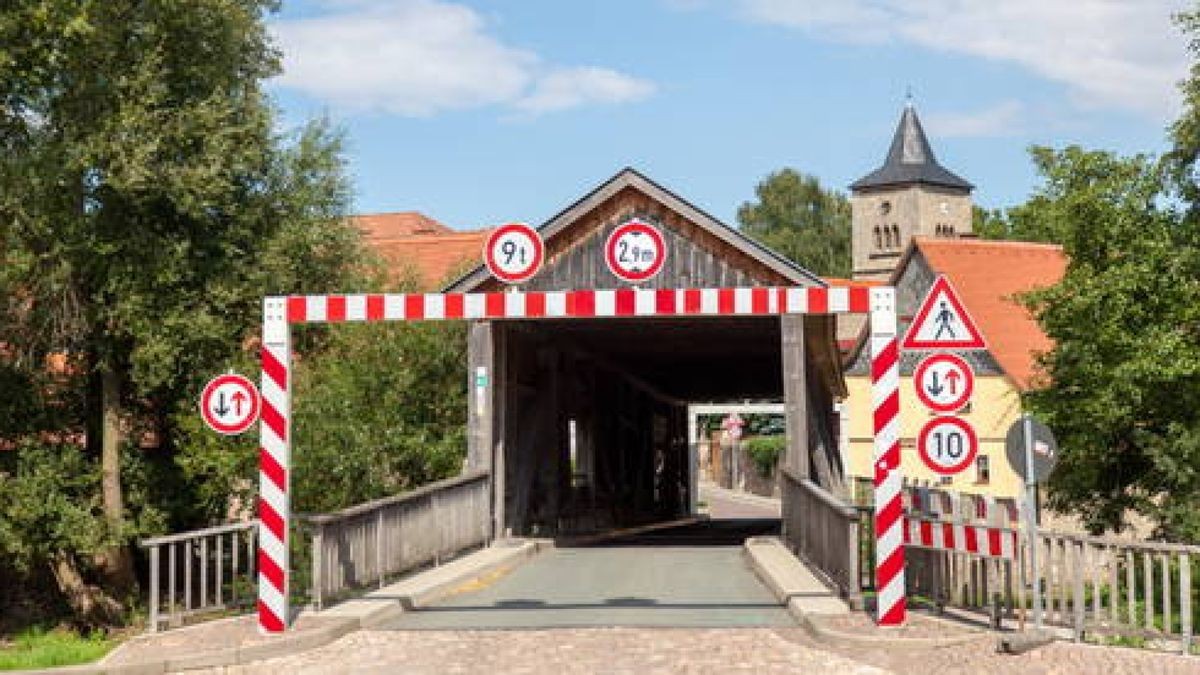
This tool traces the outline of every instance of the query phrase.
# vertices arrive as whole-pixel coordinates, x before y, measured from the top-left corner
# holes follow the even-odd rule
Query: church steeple
[[[883,165],[851,185],[853,274],[856,279],[887,280],[913,236],[959,237],[971,233],[972,224],[971,183],[941,166],[937,160],[910,98],[906,103]]]
[[[852,184],[850,189],[857,190],[884,186],[920,183],[970,191],[975,186],[941,166],[937,161],[911,100],[906,103],[883,166]]]

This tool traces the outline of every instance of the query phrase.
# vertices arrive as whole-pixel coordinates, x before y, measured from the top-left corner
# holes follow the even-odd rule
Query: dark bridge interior
[[[503,459],[497,457],[498,491],[505,496],[496,506],[505,528],[513,534],[544,536],[571,535],[672,520],[687,514],[690,502],[689,456],[686,407],[689,402],[780,400],[783,396],[780,319],[776,317],[648,319],[549,321],[506,321],[493,324],[497,382],[497,441],[502,439]]]

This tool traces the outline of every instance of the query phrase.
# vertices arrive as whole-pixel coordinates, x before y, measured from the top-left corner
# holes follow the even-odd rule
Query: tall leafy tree
[[[1070,147],[1060,151],[1038,150],[1035,154],[1046,184],[1019,212],[1020,218],[1035,222],[1061,240],[1070,263],[1060,284],[1034,293],[1027,298],[1044,330],[1056,345],[1042,357],[1046,386],[1029,395],[1031,405],[1055,429],[1063,447],[1062,461],[1050,481],[1050,501],[1055,508],[1081,515],[1092,529],[1121,528],[1128,511],[1137,511],[1155,520],[1163,537],[1200,541],[1200,411],[1193,403],[1200,398],[1200,253],[1196,246],[1195,226],[1182,219],[1167,199],[1168,183],[1161,163],[1145,156],[1127,157]]]
[[[1171,126],[1170,135],[1173,146],[1167,157],[1174,184],[1189,207],[1188,218],[1200,219],[1200,3],[1196,3],[1191,11],[1180,13],[1177,17],[1177,21],[1188,40],[1188,48],[1193,58],[1189,73],[1180,86],[1184,107],[1180,118]]]
[[[755,189],[757,201],[742,203],[737,215],[741,230],[747,235],[818,275],[846,277],[850,274],[851,209],[848,199],[840,193],[823,188],[817,178],[803,174],[791,168],[785,168],[767,176]]]
[[[270,44],[262,18],[277,7],[275,0],[15,0],[0,7],[0,292],[4,292],[0,330],[6,369],[24,374],[23,395],[32,401],[49,395],[36,374],[51,355],[66,357],[58,371],[68,396],[47,406],[62,413],[77,401],[79,415],[36,437],[64,443],[83,436],[99,478],[97,504],[103,536],[99,568],[108,589],[120,595],[134,583],[127,540],[133,534],[122,476],[122,449],[146,433],[170,440],[170,416],[203,376],[224,365],[252,327],[261,295],[337,285],[355,256],[355,235],[336,223],[344,213],[347,196],[336,135],[317,123],[288,143],[273,131],[274,119],[261,82],[279,72],[278,56]],[[55,574],[68,593],[78,597],[88,545],[75,550],[54,550]],[[25,420],[0,420],[0,439],[35,432]],[[84,395],[71,399],[72,379]],[[80,464],[56,463],[73,471]]]

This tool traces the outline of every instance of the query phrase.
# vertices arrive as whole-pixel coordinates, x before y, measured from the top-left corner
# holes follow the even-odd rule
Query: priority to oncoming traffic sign
[[[970,399],[974,388],[974,372],[966,361],[957,355],[945,353],[940,353],[928,357],[919,364],[914,373],[913,383],[919,400],[930,410],[940,413],[953,413],[963,408]]]
[[[200,407],[203,419],[210,428],[219,433],[226,435],[237,435],[247,430],[258,419],[260,407],[260,397],[257,389],[251,381],[243,376],[235,374],[225,374],[212,379],[203,390],[200,401]]]

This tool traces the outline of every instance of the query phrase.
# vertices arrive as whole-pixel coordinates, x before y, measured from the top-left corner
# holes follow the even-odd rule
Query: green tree
[[[1166,158],[1174,184],[1189,209],[1188,218],[1200,220],[1200,2],[1190,11],[1181,13],[1175,18],[1188,40],[1188,48],[1193,58],[1188,75],[1179,87],[1183,97],[1183,111],[1180,117],[1170,128],[1170,136],[1173,146]]]
[[[270,45],[263,18],[278,5],[274,0],[113,1],[87,0],[16,0],[0,8],[0,236],[1,343],[7,346],[4,367],[17,373],[15,400],[46,400],[38,374],[51,354],[67,355],[61,388],[83,394],[42,402],[60,418],[52,428],[32,429],[30,420],[0,420],[0,438],[49,436],[61,445],[86,437],[86,457],[98,476],[99,537],[90,545],[65,546],[54,555],[72,568],[85,568],[95,554],[107,589],[119,595],[131,589],[133,577],[128,541],[136,532],[122,471],[122,452],[149,431],[170,446],[172,413],[190,403],[198,381],[227,364],[254,327],[262,295],[340,285],[356,255],[356,236],[340,223],[348,200],[336,135],[318,122],[290,142],[278,136],[261,82],[279,72],[278,56]],[[56,576],[68,598],[78,597],[87,568]],[[8,484],[38,475],[21,460],[11,470]]]
[[[757,201],[744,203],[739,207],[737,218],[743,233],[820,276],[849,277],[851,270],[851,211],[848,199],[838,192],[824,189],[816,178],[785,167],[769,175],[755,187]]]
[[[977,235],[986,239],[1010,239],[1009,226],[1003,209],[986,209],[974,204],[972,208],[972,231]]]
[[[1037,148],[1034,154],[1045,184],[1029,203],[1016,210],[1015,222],[1033,223],[1062,242],[1070,263],[1060,284],[1027,296],[1039,322],[1056,346],[1041,358],[1046,377],[1045,386],[1029,395],[1031,406],[1055,429],[1063,448],[1061,463],[1049,482],[1050,503],[1056,509],[1078,514],[1095,530],[1120,528],[1128,510],[1144,513],[1158,523],[1160,535],[1176,540],[1200,541],[1200,411],[1193,402],[1200,399],[1200,268],[1195,228],[1168,205],[1168,183],[1162,164],[1145,156],[1125,157],[1071,147],[1058,151]]]

